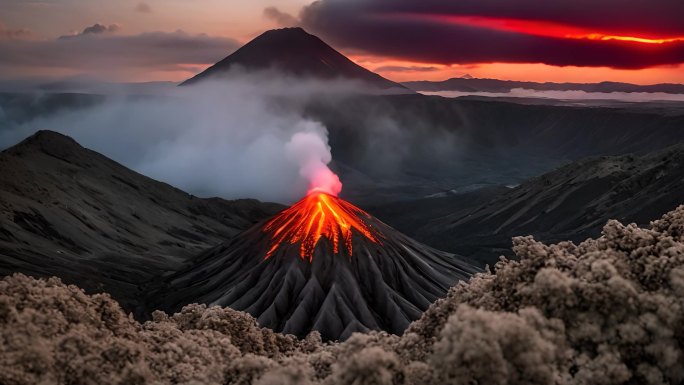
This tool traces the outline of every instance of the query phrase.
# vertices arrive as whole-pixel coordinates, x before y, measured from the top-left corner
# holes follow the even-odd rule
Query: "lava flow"
[[[312,191],[306,197],[268,221],[262,230],[267,233],[272,233],[270,248],[265,257],[268,260],[281,245],[300,243],[300,258],[312,261],[315,248],[319,240],[324,237],[332,243],[334,255],[340,251],[340,243],[343,243],[348,255],[352,256],[352,232],[355,231],[376,243],[380,243],[380,234],[364,221],[364,218],[370,218],[369,214],[349,203],[339,198],[320,191]]]

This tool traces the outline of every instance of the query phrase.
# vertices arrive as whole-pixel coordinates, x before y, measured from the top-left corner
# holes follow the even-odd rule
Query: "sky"
[[[133,82],[186,79],[226,56],[267,29],[297,25],[320,37],[356,62],[393,80],[439,80],[467,75],[483,78],[564,82],[622,81],[640,84],[665,83],[684,83],[684,0],[420,0],[277,0],[144,0],[1,0],[0,8],[0,79],[87,77],[104,80]]]

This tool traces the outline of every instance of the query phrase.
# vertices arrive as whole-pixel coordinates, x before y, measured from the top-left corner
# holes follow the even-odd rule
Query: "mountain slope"
[[[433,302],[446,295],[448,289],[459,280],[465,280],[478,270],[457,256],[441,252],[416,242],[341,199],[321,193],[311,195],[267,221],[255,226],[226,243],[199,256],[188,268],[169,277],[167,285],[150,298],[163,298],[161,309],[173,311],[188,303],[196,302],[224,306],[248,312],[258,319],[260,325],[277,331],[303,336],[316,329],[327,340],[347,339],[355,331],[382,330],[399,334]]]
[[[189,257],[218,244],[279,209],[279,205],[262,203],[253,200],[229,201],[218,199],[199,199],[170,186],[138,174],[95,152],[83,148],[71,138],[49,131],[40,131],[19,144],[0,153],[0,276],[18,272],[41,276],[56,276],[90,290],[106,289],[127,307],[138,301],[137,285],[164,271],[178,268]]]
[[[345,184],[343,196],[361,205],[420,198],[442,191],[467,188],[477,185],[516,185],[570,162],[592,156],[644,153],[664,148],[684,140],[684,113],[669,114],[655,109],[562,107],[541,105],[527,105],[495,101],[467,100],[418,95],[395,95],[341,98],[332,102],[320,98],[307,106],[306,114],[327,126],[334,162],[345,167],[337,170]],[[353,171],[365,176],[365,178],[354,177]]]
[[[188,85],[211,78],[219,77],[234,69],[241,69],[249,71],[275,69],[287,75],[325,79],[334,79],[341,78],[360,81],[372,86],[384,89],[394,88],[406,90],[402,85],[388,80],[356,64],[335,50],[317,37],[308,33],[300,28],[285,28],[265,32],[242,47],[232,54],[192,78],[185,81],[180,85]]]
[[[641,156],[624,156],[591,158],[575,162],[543,175],[532,179],[480,206],[432,221],[415,233],[416,238],[429,244],[447,250],[455,250],[462,254],[490,264],[508,247],[512,236],[533,235],[544,242],[555,242],[563,240],[579,241],[598,235],[607,219],[616,219],[626,223],[633,222],[643,225],[681,204],[684,187],[684,143],[669,148]]]

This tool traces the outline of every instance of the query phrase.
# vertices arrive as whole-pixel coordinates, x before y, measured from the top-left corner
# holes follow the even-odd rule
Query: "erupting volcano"
[[[224,306],[249,312],[257,319],[260,325],[281,332],[303,336],[317,329],[326,340],[346,339],[355,331],[383,330],[400,335],[434,301],[445,296],[449,287],[471,276],[477,270],[457,256],[439,251],[414,241],[348,202],[326,193],[312,192],[291,207],[244,232],[228,242],[202,254],[187,269],[169,277],[162,295],[164,310],[179,310],[184,304],[196,302]]]
[[[365,223],[364,218],[370,218],[369,214],[339,198],[314,190],[298,203],[269,220],[263,228],[265,233],[272,234],[272,245],[264,258],[268,259],[281,246],[285,243],[300,245],[300,257],[312,261],[314,250],[319,240],[323,237],[332,242],[332,253],[336,255],[340,253],[340,242],[343,242],[344,250],[350,257],[353,253],[352,233],[355,231],[364,236],[371,242],[381,243],[382,235],[375,231],[371,225]]]
[[[336,195],[342,189],[339,180],[317,157],[303,156],[300,164],[311,184],[307,195],[299,202],[237,236],[230,241],[202,254],[185,269],[169,277],[159,297],[164,299],[160,307],[168,311],[177,311],[185,304],[196,302],[229,307],[251,313],[262,326],[301,337],[313,330],[319,331],[325,340],[347,339],[355,331],[383,330],[399,335],[436,300],[445,296],[449,288],[459,280],[467,279],[477,270],[457,256],[432,249],[409,238]]]

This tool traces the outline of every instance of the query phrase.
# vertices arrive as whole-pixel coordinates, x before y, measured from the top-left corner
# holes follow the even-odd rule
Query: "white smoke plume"
[[[321,132],[322,126],[318,125],[312,125],[311,130],[295,133],[286,145],[286,152],[289,158],[293,160],[299,165],[300,175],[309,181],[309,188],[308,192],[320,191],[337,196],[341,190],[342,186],[338,176],[333,173],[327,166],[332,159],[330,148],[324,139],[327,139],[325,132]]]
[[[327,82],[292,79],[270,73],[245,74],[234,73],[224,79],[187,87],[158,87],[152,90],[154,95],[109,94],[104,102],[88,108],[73,109],[15,124],[8,123],[0,132],[0,148],[11,146],[39,129],[53,130],[71,136],[84,146],[99,152],[143,174],[199,196],[217,196],[228,199],[249,198],[289,203],[303,197],[320,170],[326,171],[331,158],[326,128],[318,122],[302,116],[299,106],[317,95],[359,91],[359,85],[352,82],[332,81]]]

